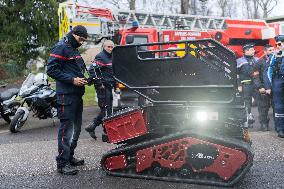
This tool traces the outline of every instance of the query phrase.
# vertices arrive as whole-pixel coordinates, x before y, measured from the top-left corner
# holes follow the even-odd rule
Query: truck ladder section
[[[204,30],[209,30],[224,29],[226,28],[225,19],[229,19],[222,17],[216,17],[195,15],[173,14],[169,15],[165,14],[151,13],[131,11],[120,11],[116,14],[114,14],[114,18],[116,22],[123,23],[123,21],[127,24],[120,24],[121,27],[128,27],[130,22],[131,24],[134,20],[138,22],[140,27],[155,27],[158,29],[175,29],[180,28],[178,29],[199,30],[197,31]]]
[[[77,4],[67,4],[70,9],[70,14],[74,14],[71,17],[78,19],[82,19],[91,20],[97,18],[112,20],[114,23],[118,23],[120,28],[125,28],[131,26],[133,21],[137,21],[140,27],[155,27],[158,29],[175,29],[178,27],[185,29],[195,30],[224,29],[226,28],[225,23],[225,19],[229,19],[224,17],[206,16],[196,15],[174,14],[165,14],[140,12],[134,11],[120,10],[112,13],[110,9],[105,9],[86,6],[82,6]]]

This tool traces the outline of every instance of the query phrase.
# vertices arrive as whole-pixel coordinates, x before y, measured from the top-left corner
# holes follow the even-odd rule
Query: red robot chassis
[[[253,159],[253,154],[247,126],[247,117],[243,101],[237,90],[237,80],[235,54],[216,41],[209,39],[202,40],[120,46],[115,48],[113,52],[113,66],[114,76],[117,81],[139,94],[143,102],[141,106],[123,109],[104,119],[104,125],[110,143],[118,144],[117,148],[107,153],[102,157],[101,165],[108,175],[127,177],[141,178],[180,182],[194,183],[227,186],[232,186],[242,178],[252,165]],[[161,49],[163,45],[172,45],[176,43],[183,43],[185,49],[151,50],[150,46],[157,46]],[[164,55],[169,51],[183,51],[185,56],[168,58]]]

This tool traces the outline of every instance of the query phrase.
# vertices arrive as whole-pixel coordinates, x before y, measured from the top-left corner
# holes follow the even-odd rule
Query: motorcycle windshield
[[[31,73],[30,73],[25,80],[22,85],[20,90],[19,95],[22,96],[26,94],[27,94],[28,90],[29,92],[32,86],[33,86],[34,80],[35,75]]]
[[[211,39],[163,43],[147,44],[120,46],[116,47],[113,51],[113,66],[114,78],[121,83],[153,102],[162,103],[178,103],[205,102],[228,103],[233,101],[236,93],[237,85],[236,60],[234,53],[216,41]],[[168,53],[174,51],[175,55],[171,57],[168,56]],[[173,46],[176,48],[168,48]]]
[[[38,73],[36,74],[30,73],[27,77],[25,81],[23,83],[21,87],[19,95],[23,97],[35,92],[40,86],[48,86],[47,75],[43,73]]]

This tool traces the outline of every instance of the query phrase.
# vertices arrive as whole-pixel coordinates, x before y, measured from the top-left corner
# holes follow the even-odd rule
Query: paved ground
[[[94,142],[83,129],[76,153],[85,158],[86,165],[82,167],[80,173],[76,176],[62,176],[56,173],[56,165],[54,159],[56,152],[57,145],[56,136],[57,131],[56,129],[57,121],[47,120],[43,120],[39,121],[32,118],[25,126],[22,132],[17,134],[10,134],[8,131],[8,125],[2,120],[0,120],[0,188],[75,188],[85,188],[124,189],[141,188],[154,189],[177,188],[218,188],[209,186],[200,186],[181,183],[175,183],[147,180],[143,180],[106,176],[99,166],[101,156],[104,152],[114,147],[112,145],[103,143],[99,140]],[[252,131],[253,147],[255,152],[254,165],[244,179],[233,188],[284,188],[284,140],[277,137],[274,131],[266,132],[259,132],[255,127]],[[86,108],[84,111],[84,124],[85,126],[98,111],[93,108]]]

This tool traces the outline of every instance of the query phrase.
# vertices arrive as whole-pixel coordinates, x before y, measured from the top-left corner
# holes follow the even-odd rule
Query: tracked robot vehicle
[[[200,40],[136,45],[118,46],[113,51],[113,66],[114,76],[117,81],[139,94],[143,102],[141,106],[123,109],[105,118],[103,123],[110,143],[118,144],[118,147],[104,154],[101,161],[102,168],[108,175],[127,177],[202,184],[225,186],[231,186],[238,182],[248,171],[252,165],[253,159],[253,153],[251,147],[251,142],[247,126],[247,117],[243,101],[237,90],[236,58],[234,53],[219,43],[211,39]],[[183,48],[160,50],[150,50],[155,46],[164,46],[171,46],[176,45]],[[180,55],[170,58],[165,56],[166,53],[173,50]]]

